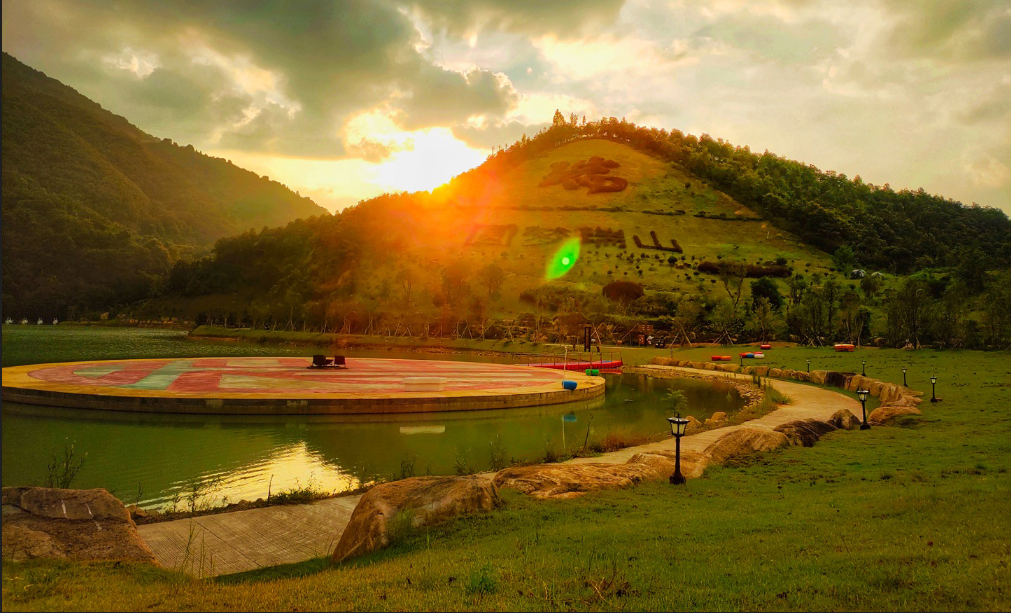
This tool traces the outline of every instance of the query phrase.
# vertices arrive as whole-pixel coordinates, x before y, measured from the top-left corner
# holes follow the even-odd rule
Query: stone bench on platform
[[[409,392],[432,391],[443,391],[448,380],[443,377],[409,377],[403,379],[405,390]]]

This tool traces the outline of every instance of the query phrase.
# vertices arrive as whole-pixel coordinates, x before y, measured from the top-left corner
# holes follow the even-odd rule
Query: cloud
[[[417,129],[442,125],[458,124],[470,117],[480,115],[502,116],[518,102],[518,96],[509,79],[503,74],[498,74],[476,68],[463,73],[437,67],[425,66],[420,68],[422,74],[405,83],[405,92],[393,103],[398,109],[397,122],[407,129]]]
[[[409,177],[404,186],[425,186],[443,178],[438,162],[458,172],[490,149],[538,132],[556,109],[593,119],[612,115],[664,128],[711,135],[894,187],[919,187],[958,199],[1011,208],[1006,155],[1011,145],[1011,9],[1005,0],[857,0],[840,4],[831,0],[571,0],[344,0],[328,2],[143,0],[4,0],[2,47],[20,60],[59,79],[149,132],[254,163],[264,172],[343,204],[394,187],[398,177]]]
[[[909,2],[905,0],[883,0],[883,5],[895,21],[890,41],[896,52],[931,58],[940,61],[949,62],[1011,58],[1011,6],[1004,0],[921,0],[917,2]]]
[[[455,137],[473,147],[487,149],[494,147],[507,147],[521,139],[523,135],[531,137],[551,123],[547,122],[531,124],[513,120],[486,125],[461,125],[453,128],[452,133]]]
[[[535,36],[552,35],[565,38],[598,32],[603,28],[616,22],[625,0],[415,0],[409,4],[422,18],[431,23],[434,28],[444,31],[454,37],[473,40],[482,33],[503,31]]]

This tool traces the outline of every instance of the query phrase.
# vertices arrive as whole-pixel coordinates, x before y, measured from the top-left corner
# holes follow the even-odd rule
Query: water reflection
[[[682,389],[689,399],[690,413],[701,419],[716,411],[736,411],[744,402],[730,385],[686,379],[663,380],[628,374],[608,376],[605,396],[578,403],[504,410],[376,416],[213,416],[122,413],[51,408],[3,403],[3,485],[43,483],[52,454],[71,441],[78,452],[89,455],[74,487],[105,487],[130,504],[138,501],[145,507],[167,507],[177,500],[182,507],[195,495],[208,504],[264,497],[268,494],[311,482],[328,491],[347,489],[379,477],[398,477],[411,465],[416,474],[453,474],[460,463],[487,471],[494,450],[504,450],[507,459],[530,460],[544,457],[547,452],[563,453],[616,432],[633,436],[664,432],[669,414],[664,404],[664,389]]]

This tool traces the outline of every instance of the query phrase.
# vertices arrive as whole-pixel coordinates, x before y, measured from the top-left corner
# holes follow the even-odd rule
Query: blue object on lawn
[[[570,380],[563,380],[562,385],[565,390],[574,391],[577,387],[577,382]]]

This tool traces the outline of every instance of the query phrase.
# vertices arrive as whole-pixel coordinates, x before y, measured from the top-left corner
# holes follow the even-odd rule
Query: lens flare
[[[580,240],[574,237],[566,240],[549,260],[546,269],[546,280],[552,280],[557,279],[567,274],[575,264],[578,259],[580,250]]]

